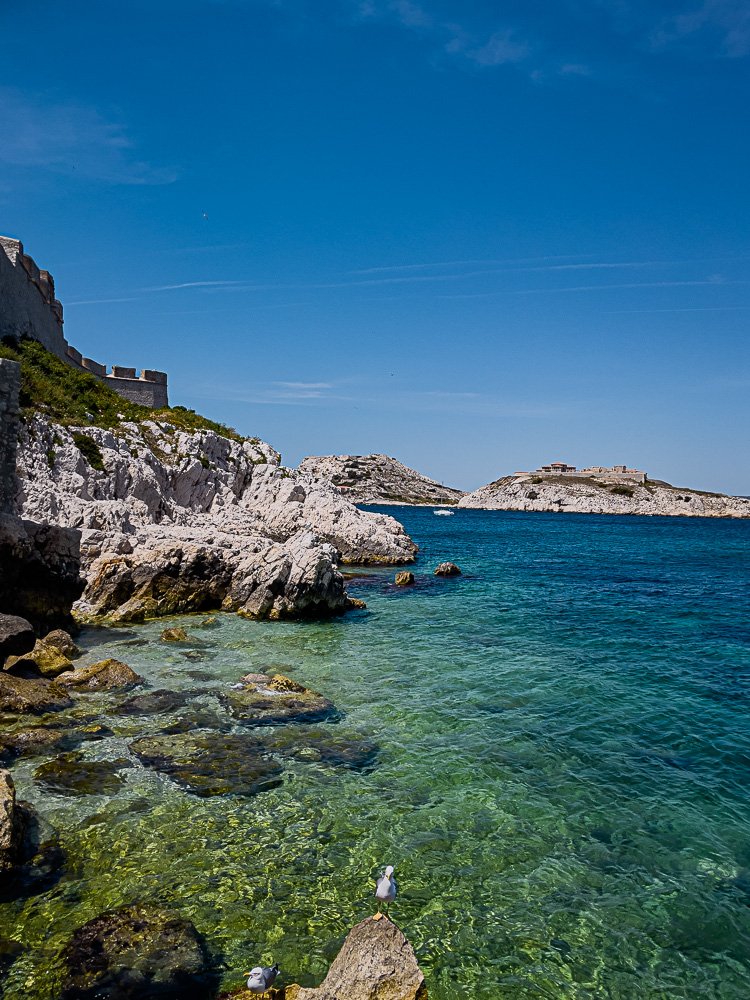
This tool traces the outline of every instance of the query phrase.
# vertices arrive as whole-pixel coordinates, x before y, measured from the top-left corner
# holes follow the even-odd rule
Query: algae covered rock
[[[321,986],[314,989],[292,986],[286,988],[285,1000],[426,1000],[427,992],[423,975],[418,965],[413,948],[399,928],[386,917],[379,920],[369,917],[351,930]]]
[[[21,850],[25,824],[23,815],[16,800],[15,786],[10,772],[6,770],[0,770],[0,874],[8,871],[18,862]]]
[[[20,756],[32,756],[56,748],[65,737],[64,732],[58,729],[43,727],[36,727],[16,733],[0,735],[0,761],[9,761]]]
[[[254,725],[274,726],[289,722],[317,722],[338,718],[339,714],[333,703],[323,695],[304,686],[279,673],[272,678],[265,675],[252,675],[255,679],[244,678],[241,687],[220,694],[220,700],[236,718]]]
[[[122,661],[113,658],[110,658],[75,669],[60,678],[59,683],[67,688],[73,688],[80,691],[106,691],[120,689],[128,689],[144,682],[143,678]]]
[[[100,915],[78,929],[65,948],[63,955],[67,968],[60,1000],[98,1000],[103,997],[113,1000],[147,1000],[151,998],[199,1000],[211,994],[208,956],[192,923],[176,914],[152,905],[134,904]]]
[[[71,660],[56,645],[49,643],[45,640],[37,640],[32,650],[21,657],[9,657],[6,662],[5,669],[15,673],[24,673],[32,672],[48,678],[54,678],[62,673],[74,669]]]
[[[118,715],[154,715],[172,711],[183,706],[193,696],[188,692],[179,692],[166,689],[159,689],[131,697],[116,709]]]
[[[71,706],[72,702],[65,690],[56,683],[43,679],[17,677],[0,671],[0,712],[20,714],[32,713],[37,714],[60,710]]]
[[[443,562],[438,565],[434,571],[434,576],[450,577],[462,575],[462,572],[458,566],[451,562]]]
[[[379,750],[378,745],[361,734],[345,730],[338,726],[323,725],[316,727],[280,727],[263,739],[263,745],[276,754],[304,762],[314,762],[347,769],[361,771],[371,768],[375,764]]]
[[[404,587],[414,584],[415,579],[414,574],[410,571],[403,571],[396,574],[395,581],[396,586]]]
[[[104,794],[114,794],[121,788],[124,782],[118,772],[133,765],[126,759],[97,761],[84,758],[80,752],[69,752],[43,764],[37,769],[34,776],[39,783],[54,792],[71,795]]]
[[[168,776],[189,791],[201,797],[229,794],[251,796],[281,784],[282,768],[277,762],[267,757],[262,744],[249,735],[212,733],[208,735],[182,734],[140,738],[130,745],[130,749],[144,765]]]
[[[43,638],[46,645],[55,647],[71,661],[82,655],[82,652],[73,640],[69,633],[61,629],[57,629],[50,632]]]
[[[188,641],[188,635],[184,628],[178,627],[174,627],[172,628],[167,628],[163,630],[160,637],[162,641],[169,642],[183,642]]]

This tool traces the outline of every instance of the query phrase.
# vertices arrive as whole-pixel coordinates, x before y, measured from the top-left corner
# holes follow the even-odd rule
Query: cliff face
[[[62,427],[38,415],[28,416],[19,434],[17,507],[24,517],[81,530],[81,558],[88,583],[79,607],[85,614],[106,614],[124,621],[215,606],[261,617],[330,613],[345,609],[349,603],[337,562],[397,564],[413,560],[417,547],[391,517],[361,512],[330,485],[280,467],[278,454],[264,442],[231,439],[211,430],[181,431],[166,422],[122,423],[116,429]]]
[[[667,484],[657,483],[618,485],[592,478],[584,480],[561,477],[542,478],[531,476],[505,477],[463,497],[459,503],[460,507],[488,509],[613,514],[746,518],[750,516],[750,499],[677,488]]]
[[[348,499],[355,503],[401,503],[430,505],[435,504],[456,504],[464,494],[459,490],[444,486],[424,476],[383,453],[364,456],[313,456],[305,458],[299,467],[299,472],[317,479],[330,481],[343,492]]]

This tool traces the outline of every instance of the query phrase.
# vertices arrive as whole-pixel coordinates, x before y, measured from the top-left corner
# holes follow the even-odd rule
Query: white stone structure
[[[643,471],[629,468],[625,465],[618,465],[611,467],[594,466],[578,470],[576,466],[569,465],[564,462],[554,462],[543,466],[531,472],[517,472],[513,474],[517,477],[524,477],[529,476],[540,477],[561,476],[579,478],[594,478],[614,482],[645,484],[648,479],[647,473]]]
[[[38,268],[33,259],[25,253],[21,242],[9,237],[0,236],[0,338],[8,338],[17,341],[23,337],[34,339],[59,358],[75,368],[86,371],[105,382],[120,395],[136,403],[152,408],[168,407],[167,374],[143,368],[139,376],[134,368],[113,367],[110,373],[104,365],[85,357],[68,343],[63,332],[63,307],[55,297],[54,280],[49,272]]]

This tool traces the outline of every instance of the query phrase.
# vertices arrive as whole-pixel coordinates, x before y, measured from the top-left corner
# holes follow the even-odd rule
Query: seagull
[[[273,984],[279,972],[279,965],[276,964],[272,967],[255,967],[248,974],[247,987],[248,991],[254,994],[260,994],[265,995]]]
[[[379,902],[379,908],[381,903],[391,904],[395,899],[397,892],[397,884],[394,875],[394,867],[389,865],[382,876],[376,880],[376,888],[375,895]],[[378,911],[373,919],[380,920],[383,915],[378,907]]]

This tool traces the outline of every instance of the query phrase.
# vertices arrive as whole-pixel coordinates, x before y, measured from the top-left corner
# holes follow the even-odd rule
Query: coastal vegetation
[[[93,426],[105,429],[114,429],[126,421],[141,423],[151,421],[167,423],[176,429],[190,432],[209,430],[235,441],[244,440],[234,429],[204,417],[183,406],[175,406],[160,410],[153,410],[130,401],[117,394],[101,380],[86,372],[75,369],[48,351],[34,339],[23,338],[17,341],[6,339],[0,343],[0,357],[19,362],[21,366],[21,386],[20,401],[22,413],[25,417],[38,413],[63,426]]]

